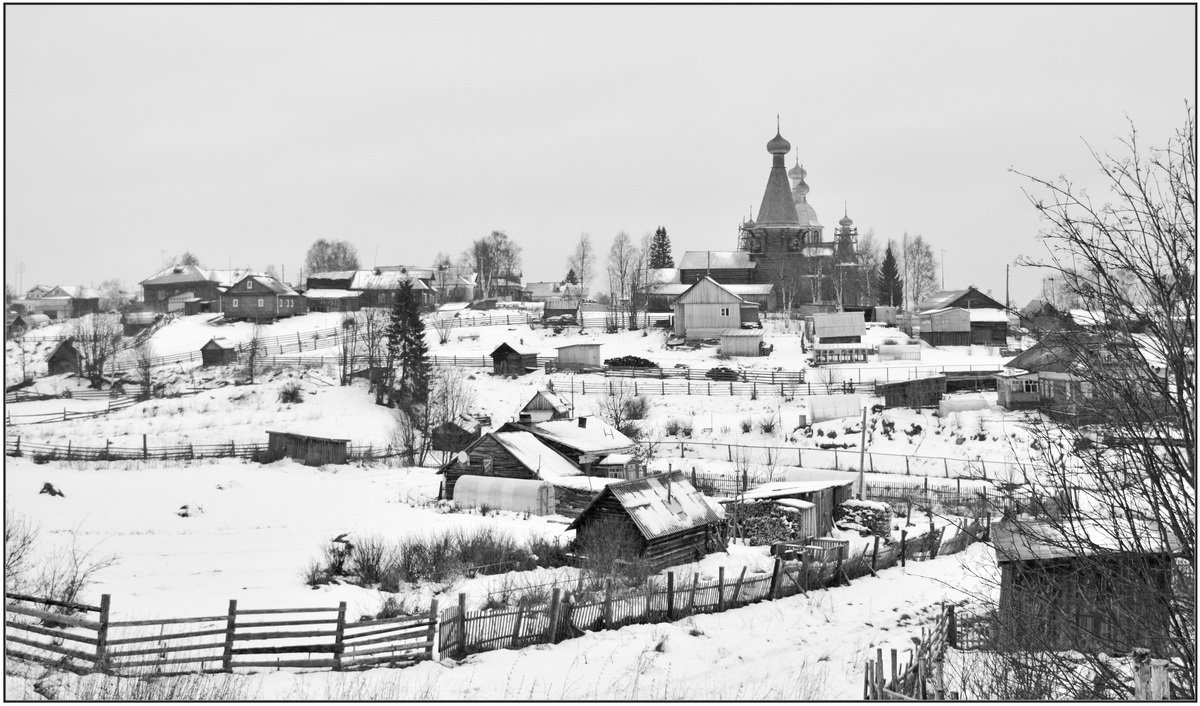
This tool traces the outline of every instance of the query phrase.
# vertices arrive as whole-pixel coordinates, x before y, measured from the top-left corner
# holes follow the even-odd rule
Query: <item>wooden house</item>
[[[464,450],[480,437],[480,425],[474,420],[466,417],[455,420],[447,420],[432,428],[430,434],[432,450],[450,453],[456,453]]]
[[[406,267],[398,270],[381,268],[356,272],[349,286],[350,290],[360,292],[363,307],[390,308],[394,306],[397,293],[404,282],[411,282],[414,295],[418,297],[422,307],[432,307],[435,302],[435,293],[432,288],[419,278],[415,272],[409,272]]]
[[[121,321],[123,329],[123,335],[127,337],[134,336],[143,331],[153,326],[162,317],[161,313],[149,311],[143,311],[141,312],[127,312],[122,315]]]
[[[64,320],[99,312],[99,293],[86,287],[60,285],[51,287],[39,286],[34,288],[24,297],[13,302],[14,307],[25,313],[42,314],[54,320]]]
[[[675,335],[691,340],[713,338],[730,329],[740,329],[742,321],[741,308],[745,301],[711,278],[705,277],[692,285],[673,302]]]
[[[631,480],[645,476],[645,465],[632,453],[613,453],[600,458],[592,467],[593,474],[602,477],[623,480]]]
[[[557,394],[548,390],[539,390],[518,413],[518,418],[521,423],[540,422],[569,418],[571,410],[570,406]]]
[[[7,339],[20,338],[29,329],[21,314],[17,314],[12,312],[6,312],[5,321],[5,334]]]
[[[525,286],[528,300],[534,302],[546,302],[556,299],[578,300],[579,296],[579,285],[563,282],[528,282]]]
[[[6,332],[9,338],[21,338],[27,331],[49,325],[51,321],[47,315],[34,313],[23,313],[19,314],[14,314],[8,319]]]
[[[1049,302],[1035,298],[1018,312],[1018,324],[1033,333],[1043,333],[1060,330],[1066,327],[1070,321],[1068,317],[1058,310]]]
[[[761,329],[756,330],[740,329],[731,329],[720,333],[720,351],[723,355],[732,356],[756,357],[764,355],[763,333]]]
[[[513,430],[506,426],[499,430],[484,434],[462,451],[456,459],[443,466],[438,472],[445,477],[445,497],[453,499],[455,484],[463,475],[478,475],[529,480],[545,480],[550,481],[566,477],[583,476],[582,471],[567,458],[544,443],[536,436],[526,430]]]
[[[536,352],[520,349],[508,343],[503,343],[489,354],[493,360],[493,373],[497,375],[523,375],[529,372],[536,370],[538,365]]]
[[[852,497],[853,480],[818,480],[814,481],[791,481],[771,482],[757,487],[734,498],[720,500],[730,517],[737,517],[738,504],[767,502],[781,503],[795,514],[803,536],[814,537],[824,537],[831,534],[834,526],[834,511],[837,506]]]
[[[348,448],[349,440],[319,437],[289,432],[268,431],[268,453],[295,459],[308,466],[318,466],[330,464],[346,464],[348,457]]]
[[[697,561],[712,551],[724,549],[720,529],[724,514],[721,508],[694,488],[679,471],[606,485],[567,529],[574,530],[582,553],[586,556],[617,552],[621,561],[644,561],[654,570],[669,566]]]
[[[946,375],[936,375],[895,382],[877,382],[875,387],[876,395],[884,397],[885,406],[890,408],[899,407],[917,408],[936,407],[946,392],[947,380]]]
[[[558,359],[556,368],[566,370],[599,369],[603,366],[600,349],[601,343],[573,343],[557,347]]]
[[[211,270],[192,265],[174,265],[138,283],[143,287],[143,299],[146,306],[157,312],[182,311],[185,299],[196,299],[201,302],[210,302],[210,310],[219,308],[221,292],[249,273],[247,270]],[[178,307],[172,310],[173,305]]]
[[[56,345],[47,355],[48,375],[56,375],[68,373],[81,374],[82,370],[82,358],[75,346],[73,338],[67,338]]]
[[[1126,653],[1137,647],[1148,647],[1157,656],[1165,656],[1171,612],[1163,602],[1169,599],[1174,560],[1173,541],[1162,542],[1162,534],[1147,522],[1146,531],[1139,533],[1139,548],[1135,550],[1128,538],[1117,540],[1109,523],[1085,520],[1072,521],[1070,533],[1063,531],[1061,522],[1015,519],[991,526],[991,536],[1001,574],[997,645],[1002,650],[1074,650],[1087,653]]]
[[[235,364],[237,360],[237,349],[235,345],[223,338],[212,338],[200,348],[203,366],[209,366]]]
[[[226,319],[233,320],[270,321],[305,314],[307,310],[305,298],[286,284],[269,275],[251,274],[243,277],[220,295],[221,309]]]
[[[1039,376],[1037,372],[1007,368],[996,374],[997,404],[1009,410],[1034,409],[1039,408],[1041,401]]]
[[[308,289],[304,293],[307,311],[318,312],[353,312],[361,309],[363,293],[347,289]]]
[[[638,448],[636,442],[599,417],[580,416],[575,418],[538,422],[526,425],[511,424],[501,428],[523,429],[531,432],[547,445],[563,455],[581,468],[585,474],[593,475],[593,465],[609,454],[632,453]]]
[[[979,344],[1003,346],[1007,343],[1008,321],[1005,306],[972,286],[964,290],[949,290],[936,292],[917,305],[920,321],[922,338],[924,338],[928,323],[934,326],[934,337],[945,342],[941,343],[929,342],[933,345],[960,345]],[[969,334],[964,337],[959,332],[961,315],[954,314],[952,327],[947,321],[932,320],[927,322],[925,314],[935,311],[942,312],[949,309],[964,309],[968,311],[965,329]]]
[[[545,300],[542,315],[543,320],[551,317],[564,316],[574,316],[578,322],[580,320],[579,299],[555,298]]]
[[[932,293],[926,299],[919,302],[916,308],[918,312],[936,309],[955,308],[974,309],[978,308],[1004,310],[1005,306],[991,297],[981,292],[972,285],[962,290],[945,290]]]

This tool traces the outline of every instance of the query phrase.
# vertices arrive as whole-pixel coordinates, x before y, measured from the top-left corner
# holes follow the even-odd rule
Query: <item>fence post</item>
[[[905,463],[906,469],[905,473],[906,475],[910,475],[911,473],[909,465],[909,457],[905,455]]]
[[[884,678],[884,664],[882,648],[877,648],[876,661],[877,667],[875,671],[876,681],[876,692],[879,700],[883,700]]]
[[[871,568],[873,572],[877,569],[877,560],[879,545],[879,537],[877,534],[874,538],[874,543],[871,562]]]
[[[987,478],[986,461],[981,459],[981,464],[983,479],[987,481]]]
[[[923,488],[925,493],[928,493],[929,489],[929,483],[928,476],[926,476],[923,482],[924,486]]]
[[[958,643],[957,634],[957,623],[955,610],[955,606],[952,604],[946,607],[947,626],[946,641],[949,646],[957,648]]]
[[[895,647],[890,650],[891,680],[891,689],[898,690],[897,681],[898,683],[898,651]]]
[[[769,596],[771,600],[775,600],[778,596],[781,573],[782,573],[782,557],[776,554],[770,586],[770,592]]]
[[[147,435],[145,432],[143,435],[143,459],[148,459],[148,446]]]
[[[948,468],[948,459],[944,457],[943,456],[944,468],[945,476],[948,477],[950,476]],[[926,480],[926,484],[927,486],[927,482]]]
[[[717,609],[718,612],[722,612],[725,610],[724,591],[725,567],[721,566],[718,570],[718,586]]]
[[[188,460],[194,460],[193,446],[190,442],[188,448]]]
[[[342,664],[342,660],[344,648],[344,633],[346,618],[346,602],[342,600],[339,604],[336,628],[335,627],[334,650],[333,658],[335,671],[340,671]]]
[[[605,580],[605,592],[603,620],[605,629],[611,629],[612,619],[612,605],[613,579],[610,577]]]
[[[110,615],[110,604],[111,598],[110,594],[102,594],[101,598],[99,615],[95,659],[97,668],[101,670],[106,670],[108,660],[107,653],[108,631]]]
[[[15,451],[17,456],[20,456],[21,451],[20,450],[21,438],[19,435],[16,440],[16,446]]]
[[[67,453],[66,451],[67,457],[68,462],[71,460],[72,446],[72,440],[68,439]],[[19,442],[18,444],[18,452],[19,450]]]
[[[836,471],[839,467],[838,460],[838,452],[836,448],[833,449],[834,457],[834,468]]]
[[[672,622],[675,618],[674,598],[675,600],[675,572],[669,571],[667,575],[667,620]]]
[[[961,478],[956,478],[956,493],[960,495],[961,495]]]
[[[426,649],[430,660],[434,655],[434,644],[437,633],[437,624],[439,616],[438,609],[438,600],[435,596],[431,601],[431,605],[429,615],[429,624],[426,642],[429,643]],[[341,625],[344,625],[344,602],[339,613],[339,620]],[[337,653],[340,665],[341,650]],[[339,630],[339,643],[342,639],[341,632]]]
[[[870,686],[872,683],[872,663],[869,659],[865,664],[864,675],[864,683],[863,700],[870,700],[871,692]]]
[[[237,606],[237,599],[231,599],[229,602],[227,623],[222,661],[222,671],[228,672],[232,672],[232,653],[234,641]]]
[[[906,539],[907,531],[902,529],[901,535],[900,550],[900,563],[902,567],[906,567]]]
[[[514,628],[510,643],[511,648],[518,648],[519,646],[520,633],[525,611],[525,606],[521,605],[514,622]]]
[[[458,658],[465,658],[467,646],[466,625],[466,594],[460,592],[458,598],[458,613],[456,619],[458,623],[459,643]],[[557,594],[558,589],[555,589]]]
[[[557,641],[557,629],[561,603],[562,589],[555,587],[552,594],[549,617],[549,625],[547,629],[546,641],[553,644]],[[463,600],[465,600],[465,594],[460,594]]]

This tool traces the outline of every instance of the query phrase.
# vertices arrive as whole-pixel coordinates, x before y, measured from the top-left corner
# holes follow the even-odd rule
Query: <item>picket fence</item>
[[[297,667],[343,670],[377,666],[407,666],[432,657],[438,609],[434,598],[428,614],[347,623],[345,601],[336,607],[241,609],[236,600],[229,601],[226,615],[114,621],[110,594],[103,595],[99,606],[60,601],[5,592],[5,655],[84,670],[100,670],[111,673],[148,673],[230,672],[236,669]]]
[[[943,605],[941,613],[931,628],[922,628],[920,640],[913,650],[908,650],[908,662],[900,661],[897,649],[890,649],[890,676],[885,667],[882,648],[877,648],[875,659],[866,663],[864,675],[864,700],[944,700],[948,697],[956,701],[959,695],[946,692],[943,667],[946,648],[955,643],[955,605]]]
[[[848,557],[849,541],[820,538],[802,544],[779,544],[772,573],[747,576],[744,566],[735,580],[720,566],[716,582],[702,582],[698,574],[677,583],[675,572],[667,572],[665,586],[650,582],[643,587],[618,593],[611,578],[605,581],[602,591],[571,591],[555,586],[549,604],[492,610],[466,611],[466,596],[460,593],[458,605],[445,608],[440,615],[440,654],[460,658],[473,653],[502,649],[517,649],[534,644],[552,644],[591,631],[615,629],[631,624],[672,621],[695,614],[719,612],[765,600],[772,600],[844,583],[911,560],[925,560],[960,551],[980,537],[982,529],[976,520],[943,543],[944,530],[940,528],[910,539],[905,531],[898,542],[882,543],[877,539],[873,547]]]

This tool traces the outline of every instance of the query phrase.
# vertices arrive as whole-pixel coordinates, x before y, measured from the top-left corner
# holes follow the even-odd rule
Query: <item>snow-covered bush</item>
[[[851,499],[843,502],[834,509],[835,525],[840,529],[848,531],[857,531],[864,536],[868,535],[889,536],[892,522],[892,510],[889,504],[883,502]]]

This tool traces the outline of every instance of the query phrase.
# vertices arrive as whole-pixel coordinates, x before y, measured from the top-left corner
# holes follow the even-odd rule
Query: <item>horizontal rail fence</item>
[[[111,442],[101,446],[78,445],[69,441],[66,445],[23,441],[21,437],[5,440],[5,455],[15,457],[28,455],[38,461],[58,461],[171,460],[186,460],[220,458],[263,459],[268,457],[268,443],[255,443],[194,444],[161,446],[113,446]],[[398,456],[399,452],[390,446],[348,445],[348,461],[368,461]]]
[[[963,480],[984,480],[1008,477],[1030,467],[1014,461],[958,459],[945,457],[906,455],[867,451],[865,455],[865,465],[860,459],[860,450],[856,448],[807,448],[791,446],[769,446],[665,439],[655,444],[655,453],[659,456],[673,453],[682,458],[691,457],[762,464],[769,466],[794,466],[858,472],[862,464],[866,473],[886,473]]]
[[[619,381],[615,378],[604,378],[589,381],[588,376],[578,375],[554,383],[559,392],[571,392],[584,395],[611,395],[618,391],[628,391],[635,395],[684,396],[738,396],[755,398],[761,396],[775,396],[792,397],[810,395],[839,394],[874,394],[874,384],[847,386],[840,383],[827,384],[815,383],[766,383],[710,380],[694,381],[689,379],[679,380],[668,379]]]
[[[6,593],[6,653],[37,661],[59,663],[64,657],[79,663],[79,668],[96,668],[115,673],[153,669],[157,674],[229,671],[243,669],[288,667],[342,670],[378,666],[407,666],[432,657],[437,609],[436,598],[428,614],[351,622],[346,621],[346,603],[334,607],[300,608],[240,609],[236,600],[230,601],[226,614],[194,617],[129,620],[110,620],[110,597],[104,594],[100,606],[49,602],[70,611],[91,611],[99,614],[96,620],[26,607],[25,602],[47,602],[37,598]],[[78,650],[61,646],[65,639],[80,642],[88,647]]]
[[[462,317],[456,318],[452,316],[430,316],[426,321],[427,326],[432,327],[437,325],[439,321],[452,320],[453,329],[464,328],[532,324],[541,321],[538,317],[528,313],[506,313],[504,314],[495,314],[484,316]]]
[[[622,378],[679,379],[698,381],[714,381],[709,376],[711,369],[686,367],[658,368],[607,367],[603,373],[605,377]],[[805,383],[805,371],[761,370],[740,370],[738,374],[738,381],[772,385],[782,384],[791,385],[799,385]]]
[[[803,545],[780,545],[772,573],[748,575],[744,566],[736,577],[720,568],[717,581],[702,581],[697,573],[678,581],[675,572],[668,572],[665,583],[652,581],[644,587],[618,591],[610,578],[599,588],[571,592],[556,586],[549,604],[476,611],[465,610],[465,595],[459,595],[459,606],[450,606],[441,613],[441,655],[461,658],[469,654],[499,649],[517,649],[534,644],[554,643],[592,631],[616,629],[627,625],[671,621],[702,613],[720,612],[764,600],[772,600],[825,588],[873,573],[870,549],[848,558],[848,541],[820,538]],[[943,533],[939,530],[928,535],[897,542],[881,558],[876,551],[876,564],[879,569],[913,560],[928,559],[962,550],[977,534],[964,533],[965,540],[942,543]]]
[[[35,424],[66,421],[98,417],[132,406],[137,402],[137,396],[123,396],[110,400],[104,409],[78,411],[69,411],[65,409],[61,412],[53,412],[29,415],[14,415],[6,411],[5,418],[5,425]]]

